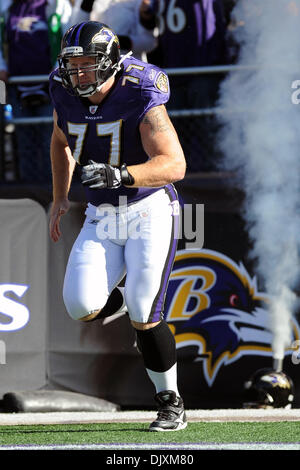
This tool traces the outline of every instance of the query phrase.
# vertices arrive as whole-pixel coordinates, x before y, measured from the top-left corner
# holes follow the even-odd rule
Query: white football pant
[[[116,207],[109,205],[101,205],[97,208],[88,203],[86,214],[86,219],[71,251],[66,270],[63,292],[64,302],[69,315],[74,319],[78,320],[104,307],[111,292],[126,275],[124,294],[130,319],[136,322],[146,323],[159,321],[163,316],[163,307],[169,279],[175,256],[179,230],[179,205],[175,189],[170,185],[139,201],[128,205],[124,204]],[[120,197],[120,204],[126,201],[126,197]]]

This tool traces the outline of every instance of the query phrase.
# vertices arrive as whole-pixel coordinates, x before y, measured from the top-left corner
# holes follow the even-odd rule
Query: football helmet
[[[70,94],[85,97],[90,96],[100,90],[102,85],[120,69],[121,63],[130,53],[121,59],[119,41],[117,36],[110,27],[102,23],[95,21],[89,21],[76,24],[69,28],[62,38],[61,51],[58,57],[58,66],[62,84]],[[79,66],[70,63],[70,58],[87,57],[95,59]]]
[[[294,385],[290,377],[288,377],[283,371],[276,371],[272,369],[264,368],[256,371],[245,384],[245,399],[244,408],[290,408],[294,399]]]

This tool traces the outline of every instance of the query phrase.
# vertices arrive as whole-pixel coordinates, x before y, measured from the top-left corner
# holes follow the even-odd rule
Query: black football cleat
[[[182,398],[176,396],[176,392],[168,390],[167,391],[163,391],[155,395],[155,399],[158,404],[158,415],[156,420],[152,422],[149,428],[149,431],[177,431],[186,428],[187,424],[185,411]]]

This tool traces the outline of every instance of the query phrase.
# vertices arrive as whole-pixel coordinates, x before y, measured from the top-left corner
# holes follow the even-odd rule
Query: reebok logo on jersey
[[[154,80],[156,73],[157,72],[153,69],[152,68],[149,74],[149,78],[150,80]]]

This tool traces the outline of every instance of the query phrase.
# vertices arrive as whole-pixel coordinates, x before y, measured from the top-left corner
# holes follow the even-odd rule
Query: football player
[[[176,345],[174,337],[163,317],[164,300],[176,250],[178,236],[179,208],[177,193],[172,183],[184,178],[186,166],[184,155],[175,130],[166,112],[165,105],[169,98],[168,79],[164,72],[155,66],[136,59],[129,54],[120,57],[118,38],[109,26],[89,20],[72,26],[63,37],[58,69],[50,75],[50,92],[54,107],[54,126],[51,145],[51,154],[53,181],[53,201],[50,220],[50,236],[55,243],[60,237],[60,217],[69,210],[68,194],[75,165],[79,164],[82,170],[81,177],[86,193],[87,204],[85,221],[71,251],[64,280],[63,295],[66,308],[71,318],[82,321],[90,321],[101,317],[118,285],[126,273],[124,293],[130,321],[136,332],[138,345],[149,377],[155,387],[158,410],[157,418],[150,426],[150,431],[173,431],[183,429],[187,425],[183,402],[177,387]]]

